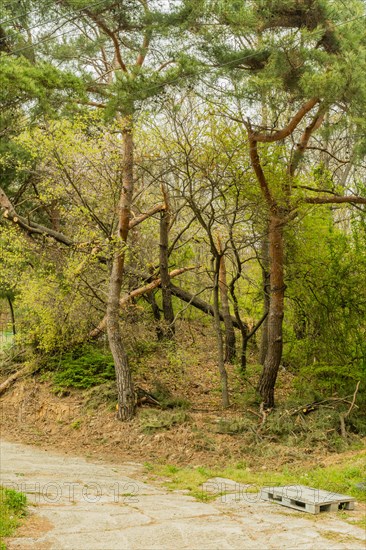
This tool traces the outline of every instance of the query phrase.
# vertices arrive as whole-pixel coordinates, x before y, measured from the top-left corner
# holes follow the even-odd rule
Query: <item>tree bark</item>
[[[262,271],[263,297],[263,307],[264,313],[268,313],[269,309],[270,299],[270,284],[269,280],[270,276],[269,271],[269,247],[268,238],[267,234],[263,236],[262,245]],[[268,315],[267,316],[263,323],[262,328],[261,341],[260,346],[259,361],[261,365],[264,365],[268,349],[268,324],[269,326]]]
[[[123,141],[123,162],[121,188],[118,211],[117,249],[114,257],[110,279],[107,310],[107,331],[110,349],[113,356],[115,368],[118,399],[118,405],[117,418],[124,421],[129,420],[135,415],[135,398],[133,381],[124,345],[119,322],[120,300],[129,227],[134,181],[133,169],[134,161],[133,128],[132,117],[124,117],[122,131]]]
[[[284,297],[285,289],[283,264],[284,260],[283,222],[277,208],[271,211],[269,225],[269,246],[270,268],[270,300],[268,320],[268,349],[260,379],[258,386],[258,390],[263,400],[264,409],[274,408],[274,390],[282,354],[283,343],[282,330],[282,325],[284,314]]]
[[[163,189],[165,197],[165,202],[166,208],[160,214],[160,255],[159,259],[162,297],[162,306],[165,325],[163,329],[164,337],[168,339],[173,339],[175,334],[174,319],[174,312],[172,302],[171,284],[170,279],[168,265],[169,228],[170,224],[170,218],[168,198],[166,190]]]
[[[161,326],[161,318],[160,309],[156,301],[155,296],[155,291],[151,291],[151,292],[146,293],[146,298],[149,303],[151,306],[155,322],[156,322],[156,334],[159,341],[163,339],[164,337],[164,333]]]
[[[224,361],[230,363],[236,358],[236,341],[233,323],[231,318],[229,302],[227,280],[226,267],[224,255],[220,255],[219,274],[219,286],[222,310],[225,329],[225,350]],[[220,253],[222,253],[222,248],[220,238],[218,238],[218,244]]]
[[[14,337],[16,333],[15,315],[14,312],[13,303],[11,298],[8,294],[7,296],[7,299],[9,306],[11,316],[12,326],[12,330]]]
[[[13,374],[0,384],[0,395],[1,395],[17,380],[24,375],[32,373],[34,370],[34,366],[33,369],[28,366],[27,366]]]
[[[229,400],[228,385],[227,374],[224,362],[224,350],[219,311],[219,281],[220,259],[218,255],[215,260],[214,284],[213,295],[214,323],[216,335],[218,356],[218,365],[221,383],[222,401],[223,407],[225,408],[229,407]]]

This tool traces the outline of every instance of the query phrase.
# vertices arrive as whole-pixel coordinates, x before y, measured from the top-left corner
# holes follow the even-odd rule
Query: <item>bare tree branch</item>
[[[252,134],[252,138],[254,141],[266,143],[278,141],[282,140],[290,135],[295,129],[307,113],[319,102],[319,98],[312,98],[305,103],[294,116],[288,124],[287,126],[280,130],[279,130],[272,134],[254,133]]]
[[[165,204],[161,203],[161,204],[156,205],[147,211],[147,212],[135,217],[135,218],[131,219],[129,223],[129,229],[131,229],[143,222],[146,219],[161,211],[165,210]]]
[[[312,197],[302,198],[302,202],[310,204],[340,204],[344,203],[357,204],[366,204],[366,197],[354,196],[344,196],[322,197]]]
[[[25,217],[18,215],[15,209],[2,188],[0,186],[0,207],[3,211],[3,216],[19,226],[29,234],[39,234],[44,236],[48,236],[61,243],[67,246],[71,246],[75,243],[69,238],[63,234],[40,224],[27,220]]]

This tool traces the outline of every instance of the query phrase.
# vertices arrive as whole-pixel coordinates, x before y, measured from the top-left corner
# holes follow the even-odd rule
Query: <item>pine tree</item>
[[[283,326],[285,289],[285,243],[284,228],[296,217],[300,204],[366,204],[366,199],[356,193],[310,192],[306,195],[301,191],[303,160],[311,142],[313,134],[324,127],[327,114],[334,111],[348,118],[348,123],[360,128],[364,124],[358,115],[365,109],[365,67],[366,58],[365,7],[363,2],[355,0],[346,7],[343,2],[311,0],[276,0],[268,4],[260,0],[241,4],[229,0],[209,5],[210,15],[199,31],[204,39],[204,51],[214,60],[217,71],[210,84],[215,87],[215,102],[223,81],[226,85],[221,94],[221,100],[228,104],[226,112],[228,117],[242,124],[246,131],[247,143],[242,145],[249,148],[252,169],[256,176],[267,212],[270,272],[270,286],[268,328],[268,349],[258,387],[266,408],[274,407],[274,390],[283,347]],[[257,115],[264,107],[269,114],[267,127],[263,127]]]

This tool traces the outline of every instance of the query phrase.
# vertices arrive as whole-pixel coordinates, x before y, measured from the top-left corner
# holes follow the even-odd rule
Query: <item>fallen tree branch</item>
[[[62,233],[59,232],[45,226],[29,220],[23,216],[19,215],[3,189],[0,186],[0,207],[3,211],[3,217],[17,225],[21,228],[28,234],[38,234],[43,236],[47,236],[54,239],[56,241],[69,247],[76,245],[74,241]],[[153,207],[145,213],[143,213],[130,220],[129,229],[132,229],[156,213],[165,209],[165,204],[161,203]]]
[[[146,285],[133,290],[127,294],[123,296],[120,300],[120,307],[124,306],[131,300],[151,291],[160,286],[161,282],[161,278],[158,278]],[[91,331],[89,335],[89,339],[95,339],[105,330],[106,326],[107,318],[105,316],[96,328]],[[199,266],[188,266],[190,267],[176,269],[169,273],[169,277],[173,278],[181,274],[192,270],[197,268]]]
[[[356,398],[359,388],[361,381],[358,381],[353,396],[351,404],[346,414],[345,413],[345,417],[348,417],[355,405],[355,402]]]
[[[214,311],[212,305],[183,289],[175,285],[171,284],[171,293],[183,301],[189,304],[203,312],[209,315],[214,316]],[[234,327],[240,329],[239,323],[235,317],[231,316]],[[219,313],[221,322],[223,320],[223,314],[221,310]]]
[[[63,234],[40,224],[27,220],[25,217],[18,215],[15,209],[2,188],[0,186],[0,207],[2,208],[4,217],[20,227],[29,234],[39,234],[44,236],[48,236],[61,243],[67,246],[73,246],[73,241]]]
[[[212,316],[214,315],[213,308],[209,303],[203,300],[196,295],[171,283],[170,287],[172,295],[176,296],[176,297],[206,314]],[[142,278],[145,283],[149,283],[154,281],[157,273],[147,275],[146,273]],[[232,316],[232,320],[234,327],[240,330],[240,326],[238,321],[236,317]],[[126,265],[126,272],[131,275],[137,276],[138,274],[135,270],[131,269]],[[263,318],[259,321],[259,325],[256,325],[252,331],[251,337],[257,329],[262,323],[264,319]],[[221,310],[219,313],[221,322],[223,320],[223,314]],[[249,330],[249,327],[246,328]]]
[[[17,380],[23,376],[28,374],[32,374],[37,371],[40,367],[34,368],[34,366],[32,367],[27,366],[22,369],[16,372],[9,377],[1,384],[0,385],[0,395],[1,395]]]

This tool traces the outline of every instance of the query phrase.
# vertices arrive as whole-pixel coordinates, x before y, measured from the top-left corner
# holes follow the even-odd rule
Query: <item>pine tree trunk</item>
[[[221,328],[219,309],[219,269],[220,259],[218,256],[215,260],[214,288],[213,291],[214,298],[213,302],[214,314],[214,322],[216,335],[218,356],[218,365],[221,381],[222,399],[223,407],[229,407],[229,402],[228,383],[224,360],[224,349]]]
[[[224,319],[225,331],[225,361],[230,363],[236,358],[236,341],[234,328],[230,312],[227,282],[225,259],[222,255],[220,259],[219,281],[219,285],[221,301],[222,311]]]
[[[175,334],[174,319],[174,312],[172,302],[171,286],[168,265],[168,249],[170,216],[168,208],[160,213],[160,272],[162,296],[162,305],[165,324],[164,331],[164,338],[173,339]]]
[[[262,245],[262,280],[264,296],[263,303],[264,313],[269,311],[270,297],[269,269],[269,246],[267,234],[263,236]],[[264,365],[268,349],[268,340],[269,336],[268,334],[269,320],[268,322],[268,315],[262,325],[261,341],[260,346],[259,361],[261,365]]]
[[[275,406],[274,395],[274,390],[279,367],[282,355],[283,340],[282,337],[282,326],[284,314],[284,295],[285,291],[284,274],[284,254],[283,231],[283,222],[276,209],[270,216],[269,233],[270,278],[270,300],[268,320],[268,350],[258,387],[258,390],[263,400],[264,408],[271,408]]]
[[[135,397],[132,377],[123,341],[119,320],[120,307],[119,303],[123,277],[126,250],[134,183],[133,176],[134,152],[133,137],[132,133],[133,129],[132,118],[126,117],[123,121],[124,126],[122,130],[123,140],[123,163],[121,189],[118,211],[117,249],[114,258],[110,279],[107,312],[107,331],[110,349],[114,360],[118,398],[118,407],[117,418],[124,421],[131,419],[135,412]]]

